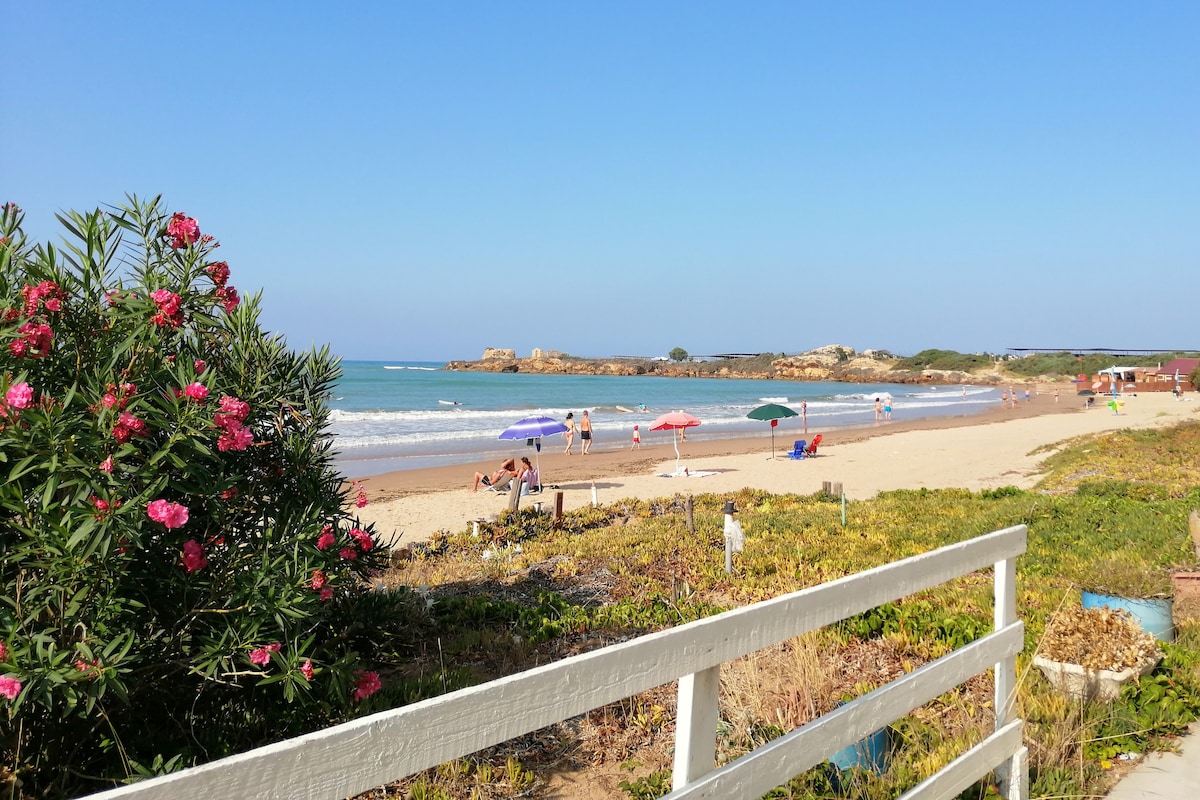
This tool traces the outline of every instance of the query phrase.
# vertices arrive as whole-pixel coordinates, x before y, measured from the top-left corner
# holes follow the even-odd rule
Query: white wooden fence
[[[951,798],[995,768],[1004,797],[1025,800],[1028,792],[1022,721],[1014,717],[1016,654],[1023,648],[1023,625],[1016,617],[1015,558],[1025,551],[1027,528],[1022,524],[824,584],[513,675],[179,772],[91,796],[104,799],[183,800],[190,798],[298,798],[314,800],[348,797],[670,682],[679,680],[675,760],[671,798],[756,798],[975,675],[995,667],[995,732],[905,795],[902,800]],[[993,632],[847,704],[715,770],[719,667],[732,660],[987,566],[994,566],[995,604]]]

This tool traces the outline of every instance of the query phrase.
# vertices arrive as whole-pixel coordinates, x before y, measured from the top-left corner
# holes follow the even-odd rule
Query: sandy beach
[[[1057,402],[1045,394],[1014,409],[997,407],[978,415],[910,421],[895,420],[861,428],[825,432],[812,428],[804,438],[825,434],[816,458],[794,461],[785,456],[792,443],[777,436],[773,460],[768,432],[749,439],[680,442],[680,464],[688,468],[691,477],[663,477],[676,471],[675,452],[670,444],[645,445],[639,450],[595,450],[589,455],[563,455],[556,438],[547,440],[540,457],[542,482],[548,488],[541,494],[522,498],[522,508],[536,502],[552,504],[556,485],[563,493],[566,511],[590,505],[594,495],[602,505],[626,498],[648,499],[675,495],[731,492],[748,487],[774,492],[808,494],[820,490],[824,481],[841,482],[849,499],[867,499],[882,491],[904,488],[966,488],[972,490],[1010,485],[1029,489],[1038,480],[1041,463],[1049,453],[1038,449],[1083,435],[1118,429],[1157,427],[1199,417],[1200,396],[1177,401],[1170,393],[1145,393],[1129,398],[1116,416],[1099,399],[1095,408],[1084,410],[1074,397]],[[507,508],[509,496],[470,489],[474,471],[494,471],[500,464],[489,462],[383,474],[363,479],[371,503],[356,511],[364,522],[374,523],[379,539],[401,545],[425,540],[437,530],[461,531],[474,519],[490,519]],[[514,447],[513,457],[534,454],[523,447]]]

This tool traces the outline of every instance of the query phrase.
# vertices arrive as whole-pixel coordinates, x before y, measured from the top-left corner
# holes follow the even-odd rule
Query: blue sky
[[[547,348],[583,355],[801,351],[830,343],[910,354],[928,347],[999,352],[1009,347],[1196,348],[1195,301],[1200,280],[1200,3],[886,3],[212,3],[187,4],[10,3],[0,33],[6,76],[0,140],[0,199],[24,207],[30,234],[57,238],[53,212],[119,203],[127,193],[163,196],[220,240],[240,292],[263,291],[264,323],[298,349],[325,342],[347,359],[477,359],[484,347]]]

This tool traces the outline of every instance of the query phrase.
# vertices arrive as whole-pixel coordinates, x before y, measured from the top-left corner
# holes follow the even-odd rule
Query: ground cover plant
[[[1027,625],[1018,713],[1026,719],[1033,797],[1100,795],[1120,768],[1119,754],[1166,747],[1200,712],[1200,630],[1187,622],[1154,673],[1126,686],[1113,704],[1077,701],[1058,694],[1029,662],[1042,648],[1049,620],[1078,603],[1079,577],[1116,550],[1148,566],[1164,569],[1194,561],[1185,518],[1200,501],[1192,476],[1195,428],[1185,426],[1137,435],[1136,447],[1113,444],[1121,459],[1093,458],[1099,440],[1080,440],[1056,456],[1044,489],[896,491],[849,505],[844,527],[839,504],[824,496],[771,495],[747,490],[733,496],[748,542],[732,576],[723,571],[722,496],[694,497],[696,535],[686,532],[683,497],[618,503],[569,515],[559,530],[545,516],[523,510],[471,531],[448,533],[407,553],[385,578],[391,586],[423,586],[443,658],[461,667],[448,678],[461,686],[832,579],[1017,523],[1030,526],[1029,551],[1019,562],[1019,610]],[[723,666],[719,747],[722,762],[738,756],[991,630],[991,575],[977,573]],[[370,796],[505,797],[509,781],[497,778],[514,757],[528,773],[521,796],[555,796],[562,774],[587,776],[598,797],[658,797],[670,784],[674,686],[665,686],[455,763],[453,784],[437,770],[377,790]],[[982,675],[891,725],[892,759],[884,774],[839,775],[823,767],[798,776],[768,797],[896,797],[988,734],[993,724],[990,676]],[[994,796],[994,787],[985,779],[963,794],[964,799]],[[409,667],[413,674],[441,669],[430,662]],[[1066,480],[1089,462],[1089,480]]]
[[[387,551],[348,511],[356,497],[330,465],[326,396],[340,369],[326,349],[298,355],[259,326],[259,299],[240,299],[214,239],[183,213],[169,213],[160,201],[129,198],[126,205],[103,211],[61,214],[62,244],[28,242],[22,230],[22,211],[11,202],[0,210],[0,687],[0,783],[7,797],[71,797],[140,776],[168,771],[328,724],[370,707],[387,661],[406,646],[404,596],[371,594],[366,580],[386,563]]]

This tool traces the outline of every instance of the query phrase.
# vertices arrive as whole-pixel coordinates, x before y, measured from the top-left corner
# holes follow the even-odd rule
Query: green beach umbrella
[[[772,459],[774,459],[774,432],[778,419],[797,416],[799,414],[792,409],[782,405],[771,403],[763,405],[752,410],[747,415],[748,418],[758,420],[771,422],[771,435]]]

